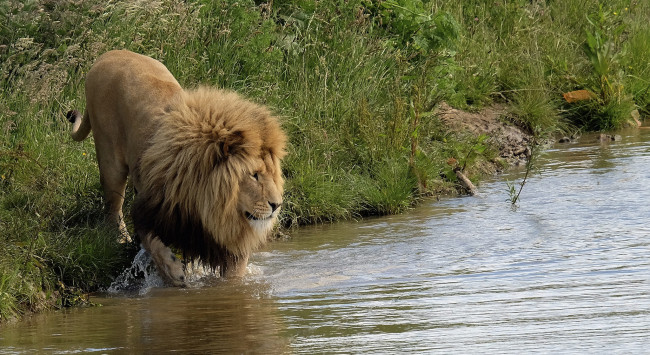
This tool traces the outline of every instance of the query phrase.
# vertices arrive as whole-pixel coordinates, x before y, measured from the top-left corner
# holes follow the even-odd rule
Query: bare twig
[[[462,170],[458,167],[457,166],[454,170],[454,171],[459,181],[468,192],[471,196],[476,195],[476,188],[472,182],[463,174]]]

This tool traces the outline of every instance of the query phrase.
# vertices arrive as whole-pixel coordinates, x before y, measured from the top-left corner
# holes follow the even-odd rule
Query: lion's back
[[[139,54],[122,50],[114,50],[100,56],[88,73],[86,79],[86,110],[90,119],[98,155],[108,156],[124,165],[128,166],[130,171],[134,168],[145,146],[146,141],[154,128],[156,119],[163,116],[168,106],[180,101],[183,93],[182,88],[163,64],[156,60]]]
[[[145,103],[152,108],[169,102],[171,97],[182,92],[182,88],[173,76],[162,63],[154,59],[132,52],[121,50],[115,50],[106,53],[99,57],[88,73],[86,80],[86,90],[87,104],[92,107],[98,106],[94,110],[104,112],[117,107],[123,112],[133,108],[139,108]]]

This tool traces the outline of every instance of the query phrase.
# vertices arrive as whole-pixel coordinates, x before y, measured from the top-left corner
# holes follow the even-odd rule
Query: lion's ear
[[[240,131],[232,131],[222,137],[220,145],[222,156],[227,159],[229,156],[234,155],[241,153],[244,149],[244,143],[245,141],[243,133]]]

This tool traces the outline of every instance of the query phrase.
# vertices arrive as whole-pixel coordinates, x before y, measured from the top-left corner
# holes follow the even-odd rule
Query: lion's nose
[[[273,212],[278,208],[280,207],[281,203],[277,203],[269,202],[269,204],[271,208],[272,212]]]

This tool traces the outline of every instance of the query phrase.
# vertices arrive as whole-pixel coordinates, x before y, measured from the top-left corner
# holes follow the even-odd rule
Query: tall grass
[[[28,311],[63,305],[79,299],[74,290],[88,291],[102,286],[124,266],[134,249],[119,244],[103,222],[102,199],[92,139],[77,144],[68,138],[69,125],[62,114],[69,109],[84,107],[83,84],[84,75],[101,52],[122,47],[162,60],[183,86],[214,85],[234,90],[271,107],[282,119],[291,141],[283,172],[287,179],[283,227],[404,211],[423,195],[449,189],[456,181],[449,161],[461,162],[470,172],[496,156],[478,137],[449,131],[436,117],[435,105],[443,100],[470,111],[498,101],[509,109],[508,119],[541,136],[574,125],[595,129],[616,128],[625,122],[635,104],[643,114],[650,112],[649,3],[614,0],[600,6],[597,1],[487,1],[406,0],[325,2],[294,1],[154,0],[98,2],[92,1],[7,0],[0,3],[0,239],[0,321]],[[617,97],[574,105],[563,103],[561,93],[578,89],[599,90],[597,71],[584,48],[589,33],[599,30],[614,43],[613,66]],[[621,32],[593,26],[593,19],[606,12],[605,23],[625,25]],[[133,196],[128,191],[126,211]]]
[[[541,127],[546,132],[553,128],[564,129],[569,125],[592,130],[618,129],[632,121],[630,113],[636,106],[647,113],[648,64],[647,57],[650,44],[647,40],[647,26],[642,19],[650,15],[650,2],[576,0],[572,1],[517,1],[495,2],[475,0],[459,2],[435,1],[433,7],[454,13],[465,29],[457,60],[466,71],[460,76],[459,83],[470,87],[464,97],[469,105],[497,100],[514,103],[513,118],[534,132]],[[600,99],[572,104],[563,103],[561,93],[587,88]],[[455,95],[454,103],[461,107],[463,95]],[[589,49],[589,37],[596,37],[600,40]],[[545,122],[538,124],[541,116]]]

